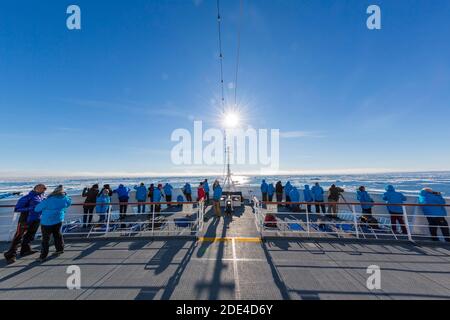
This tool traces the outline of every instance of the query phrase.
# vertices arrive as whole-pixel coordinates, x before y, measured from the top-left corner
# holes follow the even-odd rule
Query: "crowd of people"
[[[63,254],[64,250],[64,242],[61,230],[67,208],[71,205],[72,201],[65,191],[62,185],[58,186],[46,197],[47,186],[38,183],[29,193],[18,200],[14,211],[20,213],[16,230],[9,249],[4,255],[8,263],[16,262],[18,248],[20,247],[20,256],[27,256],[37,252],[32,250],[30,245],[40,227],[42,235],[42,242],[39,260],[44,261],[48,257],[50,239],[53,235],[56,250],[55,255]],[[122,184],[113,190],[107,183],[100,189],[98,183],[82,191],[82,195],[85,199],[83,210],[82,228],[88,228],[92,223],[94,212],[99,215],[99,223],[105,222],[107,214],[111,210],[112,196],[116,193],[119,201],[120,220],[124,219],[127,213],[131,189]],[[311,213],[314,204],[316,214],[322,214],[332,219],[337,219],[339,200],[346,201],[343,195],[344,189],[332,184],[326,193],[317,181],[314,186],[305,185],[302,191],[303,195],[302,200],[306,205],[307,212]],[[449,227],[446,217],[445,200],[440,193],[426,187],[420,192],[419,203],[423,205],[422,210],[428,221],[430,234],[433,240],[438,240],[438,228],[447,242],[450,242]],[[138,214],[146,213],[146,203],[150,203],[150,212],[161,212],[161,202],[166,202],[170,206],[175,204],[172,199],[174,187],[169,183],[163,184],[150,184],[148,188],[144,183],[134,186]],[[301,191],[288,181],[284,186],[280,180],[274,185],[263,180],[261,184],[262,202],[272,202],[275,198],[277,205],[284,205],[294,212],[300,212]],[[398,224],[403,234],[408,234],[404,219],[403,204],[407,199],[403,193],[396,191],[392,185],[388,185],[382,197],[390,216],[392,231],[396,232]],[[377,219],[372,214],[374,201],[363,185],[356,191],[356,197],[360,204],[362,212],[361,219],[373,228],[379,228]],[[213,210],[217,218],[222,216],[220,201],[223,191],[217,179],[212,186],[212,198]],[[210,188],[207,178],[197,186],[197,201],[205,201],[207,206],[210,202]],[[181,189],[182,193],[176,198],[176,204],[193,201],[191,184],[187,182]],[[276,224],[276,219],[272,218],[271,224]]]
[[[70,207],[72,200],[66,193],[62,185],[58,186],[54,191],[47,196],[45,194],[47,187],[43,184],[37,184],[30,193],[18,199],[14,211],[20,213],[16,230],[9,249],[4,255],[8,264],[15,262],[17,257],[17,252],[20,246],[19,255],[23,257],[38,253],[30,248],[40,226],[42,235],[42,243],[39,261],[44,261],[48,258],[50,238],[53,236],[56,251],[55,256],[64,253],[64,242],[62,232],[62,225],[64,221],[66,209]],[[125,218],[128,210],[128,205],[132,189],[121,184],[114,191],[108,183],[100,189],[98,183],[92,186],[84,188],[81,194],[85,199],[83,206],[83,215],[81,227],[85,229],[92,225],[94,212],[99,215],[98,223],[104,223],[111,207],[113,195],[117,195],[119,202],[120,221]],[[169,183],[163,184],[150,184],[148,188],[144,183],[134,186],[138,214],[146,213],[146,203],[150,203],[150,212],[160,213],[162,201],[166,202],[170,206],[193,201],[191,184],[187,182],[181,190],[183,195],[178,195],[176,203],[172,202],[173,186]],[[197,201],[204,201],[208,205],[210,201],[210,189],[207,178],[198,185],[197,192]],[[221,217],[220,201],[222,194],[222,189],[217,179],[213,185],[213,205],[216,216]]]
[[[300,212],[299,202],[304,202],[308,213],[312,213],[312,205],[314,205],[316,214],[322,213],[328,218],[333,219],[337,219],[338,209],[338,204],[341,198],[344,202],[347,202],[344,197],[344,189],[332,184],[328,190],[327,194],[317,181],[313,187],[305,185],[303,191],[303,199],[300,201],[300,191],[288,181],[283,187],[281,180],[274,185],[263,180],[260,187],[263,202],[272,202],[275,194],[277,205],[284,205],[294,212]],[[446,203],[441,193],[434,191],[428,187],[420,191],[419,200],[424,214],[427,219],[432,240],[438,241],[437,229],[440,229],[445,241],[450,242],[450,231],[448,223],[446,219],[447,212],[444,206]],[[406,225],[404,219],[403,205],[407,198],[403,193],[396,191],[393,185],[387,185],[381,199],[385,201],[390,218],[392,231],[397,234],[397,226],[400,226],[401,234],[407,234]],[[374,206],[374,201],[370,195],[366,190],[365,186],[360,186],[356,193],[356,198],[360,203],[362,213],[361,222],[365,223],[373,229],[379,229],[379,225],[378,221],[372,214],[372,210]],[[275,220],[270,215],[268,218],[268,224],[275,225]],[[327,200],[328,208],[326,208],[325,201],[327,195]],[[283,203],[283,197],[284,195],[285,203]]]

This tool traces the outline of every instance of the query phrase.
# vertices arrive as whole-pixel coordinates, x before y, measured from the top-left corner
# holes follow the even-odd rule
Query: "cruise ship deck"
[[[160,237],[150,238],[136,237],[93,239],[66,239],[66,252],[61,256],[51,258],[43,263],[34,262],[38,255],[21,258],[14,264],[7,266],[3,259],[0,263],[0,299],[90,299],[136,299],[140,300],[165,299],[213,300],[232,299],[309,299],[450,299],[450,246],[443,243],[436,245],[427,242],[413,244],[407,241],[373,240],[368,239],[316,238],[259,237],[252,206],[246,205],[236,211],[233,219],[227,218],[216,219],[212,217],[212,207],[206,209],[207,219],[201,237]],[[81,290],[68,290],[66,286],[67,276],[67,266],[76,265],[81,268]],[[369,290],[366,285],[369,265],[378,265],[381,269],[381,290]],[[6,249],[7,243],[0,243],[2,251]]]

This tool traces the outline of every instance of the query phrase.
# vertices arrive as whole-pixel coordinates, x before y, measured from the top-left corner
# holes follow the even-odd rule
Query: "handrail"
[[[265,201],[267,202],[261,202],[264,204],[284,205],[288,204],[301,205],[361,205],[384,206],[390,206],[395,207],[393,206],[420,207],[450,207],[450,204],[423,204],[415,203],[417,204],[409,203],[396,204],[394,203],[385,203],[363,202],[345,202],[347,203],[341,202],[269,202]]]
[[[95,206],[99,205],[103,206],[118,205],[131,205],[129,206],[138,205],[159,205],[163,204],[170,205],[194,204],[198,204],[202,202],[201,201],[198,201],[194,202],[122,202],[100,203],[75,203],[70,205],[73,206]],[[14,205],[0,205],[0,208],[13,208],[16,206]]]

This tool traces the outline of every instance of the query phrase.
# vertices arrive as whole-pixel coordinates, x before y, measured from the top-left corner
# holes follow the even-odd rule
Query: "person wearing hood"
[[[192,202],[192,194],[191,185],[188,183],[186,183],[183,188],[182,191],[183,189],[183,194],[185,195],[186,199],[188,202]]]
[[[268,200],[268,185],[265,180],[262,180],[262,183],[260,187],[262,195],[262,200],[263,202],[267,202]]]
[[[268,193],[267,191],[268,197],[268,201],[271,202],[273,201],[273,197],[275,193],[275,188],[273,184],[274,183],[270,183],[268,186]]]
[[[47,258],[49,250],[49,243],[51,235],[53,235],[54,243],[56,250],[56,255],[61,255],[64,251],[64,242],[61,229],[65,216],[66,209],[70,206],[72,202],[71,198],[67,196],[65,191],[62,185],[59,185],[48,197],[37,205],[35,209],[38,212],[42,212],[41,220],[42,242],[42,246],[39,261],[43,261]]]
[[[105,189],[103,189],[102,193],[97,197],[96,202],[96,213],[99,214],[99,223],[102,223],[106,221],[106,214],[108,214],[110,208],[111,198],[109,194],[109,190]]]
[[[279,203],[281,203],[283,198],[283,188],[281,180],[276,183],[275,189],[276,193],[276,201]]]
[[[40,224],[40,213],[35,210],[36,206],[45,199],[45,194],[46,186],[42,184],[39,184],[34,187],[32,191],[19,199],[15,207],[14,211],[20,213],[16,230],[11,243],[9,250],[3,254],[8,264],[16,262],[17,250],[20,244],[21,247],[20,255],[25,256],[36,253],[31,250],[30,244],[34,239]]]
[[[429,230],[433,241],[439,241],[437,233],[439,227],[444,238],[446,242],[450,242],[450,237],[449,226],[446,219],[447,215],[446,207],[442,206],[446,204],[445,200],[440,192],[435,192],[429,188],[421,190],[419,198],[419,203],[425,205],[431,205],[422,207],[423,212],[427,219],[429,224]]]
[[[320,209],[321,209],[323,214],[327,213],[326,212],[326,208],[324,204],[320,204],[324,202],[324,191],[322,187],[320,186],[318,182],[316,182],[314,186],[311,189],[312,196],[315,203],[316,213],[320,213]]]
[[[388,204],[400,204],[396,206],[394,205],[388,205],[387,208],[390,215],[392,232],[397,233],[397,222],[400,226],[403,234],[407,234],[407,231],[403,217],[403,209],[400,205],[404,203],[407,199],[401,192],[397,192],[392,185],[388,185],[385,189],[386,191],[382,198]]]
[[[329,195],[328,196],[328,200],[330,203],[328,209],[328,213],[332,215],[331,216],[335,218],[337,216],[338,210],[338,205],[340,198],[341,194],[345,191],[342,188],[338,187],[334,184],[332,184],[328,191]]]
[[[153,197],[152,202],[156,203],[155,204],[155,212],[161,212],[161,204],[159,204],[161,201],[163,197],[162,190],[162,184],[158,184],[158,187],[153,190]]]
[[[206,205],[208,205],[210,200],[210,188],[208,183],[208,179],[205,179],[203,183],[203,187],[205,192],[206,201]]]
[[[171,184],[167,183],[164,186],[163,190],[164,192],[166,202],[172,202],[172,200],[173,188]]]
[[[310,186],[305,184],[303,192],[304,197],[304,201],[307,202],[313,202],[313,195],[310,189]],[[308,213],[312,213],[311,206],[311,204],[308,204],[307,207],[307,211]]]
[[[119,199],[120,205],[120,219],[123,220],[126,216],[128,206],[127,204],[129,200],[129,198],[130,188],[126,187],[122,184],[120,184],[118,188],[113,191],[113,193],[117,193]]]
[[[371,197],[366,190],[364,186],[360,186],[357,192],[357,200],[360,201],[363,215],[362,214],[361,220],[369,224],[369,226],[373,228],[378,229],[378,220],[373,217],[372,214],[372,209],[374,200]]]
[[[143,182],[138,186],[134,186],[134,190],[136,190],[135,196],[136,200],[139,204],[138,205],[138,213],[145,213],[145,203],[147,199],[147,189],[144,183]]]
[[[285,186],[284,188],[285,194],[285,201],[287,202],[291,202],[290,193],[292,189],[292,185],[291,185],[290,181],[288,181]],[[286,207],[289,207],[289,205],[286,205]]]
[[[82,197],[86,198],[85,200],[85,204],[83,207],[83,227],[86,228],[92,224],[93,214],[97,197],[99,194],[99,186],[98,184],[94,184],[91,188],[84,188],[82,193]]]
[[[213,187],[213,198],[214,210],[216,217],[220,218],[222,214],[220,204],[220,200],[222,196],[222,188],[217,180],[216,180]]]
[[[290,200],[295,203],[298,202],[300,202],[300,194],[298,190],[295,186],[292,186],[289,196]],[[293,212],[298,212],[300,211],[299,204],[293,204],[290,206]]]

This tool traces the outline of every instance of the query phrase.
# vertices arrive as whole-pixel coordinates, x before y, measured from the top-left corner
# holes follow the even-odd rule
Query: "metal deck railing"
[[[431,240],[430,227],[426,217],[443,217],[439,216],[426,216],[419,213],[417,208],[438,206],[443,207],[450,207],[450,205],[404,204],[339,202],[262,202],[254,196],[253,200],[256,226],[261,237],[288,237],[292,236],[315,237],[326,237],[360,239],[391,240],[404,240],[413,242],[417,240]],[[367,221],[368,213],[362,213],[361,204],[368,204],[378,207],[397,206],[402,208],[402,213],[397,214],[403,219],[406,234],[400,233],[401,226],[398,222],[395,226],[391,226],[391,215],[386,208],[386,213],[373,213],[369,215],[376,220]],[[326,213],[316,211],[315,205],[324,206],[328,209]],[[337,205],[338,211],[335,215],[328,210],[330,205]],[[265,222],[266,215],[273,215],[276,219],[271,223]],[[412,214],[407,211],[408,206],[415,208]],[[438,240],[445,240],[443,236],[439,236],[440,232],[438,227]],[[448,224],[448,216],[444,218]]]
[[[93,218],[92,222],[83,222],[84,212],[75,212],[71,210],[77,207],[94,206],[97,204],[78,203],[71,205],[66,214],[62,227],[63,234],[67,237],[87,238],[98,237],[129,237],[133,236],[140,237],[146,236],[189,237],[198,237],[203,229],[204,223],[205,203],[202,201],[198,202],[145,202],[113,203],[107,204],[108,208],[106,213],[92,213]],[[16,230],[18,220],[20,213],[4,213],[0,214],[0,233],[8,233],[10,240]],[[142,214],[138,212],[138,206],[144,205],[151,210]],[[127,213],[121,215],[120,210],[121,205],[127,205]],[[1,205],[0,208],[9,208],[13,211],[14,205]],[[39,231],[36,235],[38,239],[41,235]],[[161,210],[156,209],[159,205]],[[100,220],[103,215],[104,220]]]

